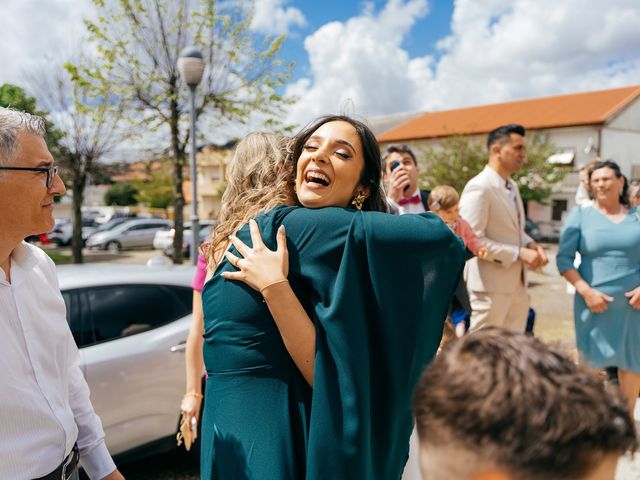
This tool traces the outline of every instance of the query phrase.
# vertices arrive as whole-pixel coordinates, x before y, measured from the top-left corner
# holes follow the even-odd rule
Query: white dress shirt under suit
[[[417,202],[413,203],[408,203],[401,205],[389,198],[387,198],[387,201],[398,215],[423,213],[427,211],[426,210],[421,200]],[[420,200],[420,191],[418,187],[416,189],[410,198],[418,196],[416,197]]]
[[[116,467],[105,446],[102,425],[90,402],[89,389],[80,369],[80,357],[67,323],[65,307],[59,288],[54,264],[42,250],[23,242],[11,254],[10,284],[0,268],[0,436],[0,479],[20,480],[37,478],[46,475],[58,467],[77,441],[83,466],[91,479],[100,479],[114,471]]]

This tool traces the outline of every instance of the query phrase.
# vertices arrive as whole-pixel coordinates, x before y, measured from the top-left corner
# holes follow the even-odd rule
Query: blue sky
[[[334,21],[342,21],[357,16],[367,9],[367,2],[375,12],[384,7],[387,2],[383,0],[368,2],[349,0],[332,0],[316,1],[307,0],[303,1],[291,1],[285,5],[298,8],[305,16],[308,26],[301,28],[297,28],[289,34],[283,46],[283,58],[292,59],[296,62],[296,67],[293,73],[293,79],[297,80],[304,75],[308,75],[309,64],[304,45],[304,37],[327,23]],[[438,53],[436,46],[438,40],[451,34],[451,18],[453,11],[453,0],[438,0],[429,3],[429,13],[418,20],[402,43],[403,47],[413,56],[433,55],[437,57]]]
[[[392,114],[441,110],[474,105],[640,84],[640,2],[635,0],[349,0],[255,0],[255,14],[252,28],[257,36],[268,34],[287,34],[282,54],[284,59],[297,61],[293,76],[280,91],[296,100],[287,112],[286,123],[301,125],[321,114],[344,112],[367,118]],[[93,13],[91,0],[3,0],[3,18],[9,19],[0,30],[0,82],[23,83],[25,72],[35,64],[54,60],[52,55],[79,41],[84,31],[81,19]],[[253,122],[249,128],[261,128]]]

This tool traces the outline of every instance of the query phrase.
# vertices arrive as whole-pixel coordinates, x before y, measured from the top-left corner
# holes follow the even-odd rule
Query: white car
[[[135,219],[129,220],[107,231],[95,233],[88,238],[86,242],[86,246],[91,249],[102,249],[116,252],[125,248],[152,248],[155,234],[159,231],[171,229],[173,224],[170,220],[150,218],[148,219]]]
[[[67,318],[75,340],[80,350],[82,369],[91,390],[91,400],[105,430],[107,447],[111,453],[125,459],[176,448],[176,438],[180,414],[180,402],[185,390],[185,345],[191,320],[192,298],[191,282],[195,271],[193,266],[150,267],[137,265],[92,264],[58,266],[58,276],[63,297],[67,307]]]
[[[156,233],[153,242],[153,248],[165,252],[169,248],[173,248],[173,241],[175,234],[175,229],[171,228],[170,230],[160,231]],[[191,222],[184,222],[183,238],[185,239],[191,236]],[[200,229],[206,226],[216,225],[216,222],[212,220],[199,220]]]

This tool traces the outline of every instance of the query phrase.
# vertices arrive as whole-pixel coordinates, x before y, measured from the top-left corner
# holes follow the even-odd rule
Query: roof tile
[[[640,85],[627,87],[597,91],[522,100],[504,103],[425,113],[377,137],[380,142],[393,142],[442,137],[453,135],[484,134],[501,125],[518,122],[528,129],[537,129],[602,124],[640,95]]]

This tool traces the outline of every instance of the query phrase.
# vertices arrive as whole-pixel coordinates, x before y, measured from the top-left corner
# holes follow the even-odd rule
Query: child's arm
[[[464,219],[460,217],[457,222],[457,234],[462,238],[465,245],[472,253],[480,258],[485,258],[488,253],[487,249],[478,238],[472,228]]]

